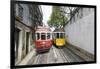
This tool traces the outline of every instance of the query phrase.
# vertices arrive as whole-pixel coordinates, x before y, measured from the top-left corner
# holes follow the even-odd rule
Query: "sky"
[[[42,5],[41,4],[43,15],[43,23],[47,26],[48,26],[47,21],[48,21],[50,16],[52,12],[52,6]]]
[[[48,21],[51,15],[52,11],[52,6],[42,5],[41,6],[43,14],[43,23],[48,27],[47,21]],[[51,29],[53,32],[54,28],[55,27],[53,27],[49,29]]]
[[[49,19],[51,15],[52,11],[52,6],[45,5],[41,5],[42,10],[43,14],[43,23],[47,26],[48,26],[47,22]],[[69,10],[66,6],[66,9],[67,13],[70,13],[69,12]],[[54,27],[52,27],[51,29],[53,32],[54,28]],[[66,15],[67,16],[69,17],[68,14]]]

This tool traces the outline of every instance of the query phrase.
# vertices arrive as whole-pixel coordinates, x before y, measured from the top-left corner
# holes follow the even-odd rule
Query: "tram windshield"
[[[49,33],[36,33],[36,40],[43,40],[50,39],[51,38],[51,34]]]
[[[50,39],[50,33],[47,33],[47,39]]]
[[[59,33],[59,37],[62,38],[64,38],[64,33]]]
[[[46,34],[45,33],[41,33],[41,40],[46,40]]]
[[[58,32],[60,33],[55,33],[56,38],[64,38],[64,33]]]
[[[40,33],[37,33],[37,40],[41,39],[40,38]]]

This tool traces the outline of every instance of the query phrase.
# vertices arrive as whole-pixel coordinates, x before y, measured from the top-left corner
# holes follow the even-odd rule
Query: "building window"
[[[26,55],[29,51],[29,32],[26,32]]]
[[[70,24],[71,24],[73,20],[71,17]]]
[[[82,18],[83,16],[83,8],[81,8],[79,12],[79,17]]]
[[[22,21],[23,17],[23,8],[19,3],[18,8],[18,15]]]
[[[73,22],[75,22],[75,14],[73,17]]]
[[[81,8],[81,13],[80,11],[81,15],[81,19],[83,16],[83,8]]]
[[[79,16],[79,12],[77,12],[77,19]]]

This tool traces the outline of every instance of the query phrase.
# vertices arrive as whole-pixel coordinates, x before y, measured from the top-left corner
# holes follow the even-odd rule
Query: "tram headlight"
[[[45,44],[45,42],[42,42],[42,44]]]

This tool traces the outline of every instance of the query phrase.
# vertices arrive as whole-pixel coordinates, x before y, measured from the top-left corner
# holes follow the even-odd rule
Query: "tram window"
[[[46,38],[45,33],[41,33],[41,40],[45,40]]]
[[[59,33],[56,33],[56,38],[59,38]]]
[[[60,38],[63,38],[64,36],[64,34],[62,33],[60,33]]]
[[[40,34],[38,32],[37,34],[37,40],[41,39],[40,38]]]
[[[47,33],[47,39],[50,39],[50,33]]]
[[[52,35],[53,38],[56,38],[56,34],[54,32]]]

